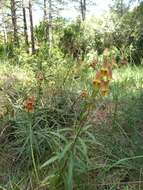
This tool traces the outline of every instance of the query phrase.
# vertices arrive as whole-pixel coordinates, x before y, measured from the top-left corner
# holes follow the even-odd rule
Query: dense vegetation
[[[60,5],[65,8],[70,1],[47,0],[41,1],[23,1],[8,0],[1,1],[0,12],[1,27],[0,36],[0,155],[0,190],[115,190],[143,190],[143,184],[143,120],[142,116],[143,110],[143,35],[142,31],[143,25],[143,2],[117,0],[112,3],[110,11],[99,18],[94,17],[88,17],[86,13],[88,6],[94,6],[92,2],[80,0],[74,3],[80,4],[78,9],[80,16],[75,19],[69,20],[62,17],[57,14],[60,10]],[[39,6],[43,6],[43,20],[35,27],[33,15],[34,6]]]

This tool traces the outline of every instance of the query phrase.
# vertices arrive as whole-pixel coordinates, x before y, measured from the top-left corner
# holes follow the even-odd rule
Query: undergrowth
[[[115,190],[121,189],[126,190],[140,190],[143,188],[142,183],[142,159],[143,161],[142,137],[143,133],[142,128],[143,121],[142,117],[143,105],[143,97],[142,84],[143,80],[142,73],[143,67],[128,66],[118,69],[114,69],[113,76],[109,89],[106,89],[105,94],[109,90],[108,95],[104,97],[96,94],[98,78],[93,79],[95,73],[84,63],[76,67],[72,62],[64,67],[65,63],[48,67],[43,63],[38,63],[38,70],[36,62],[34,67],[26,64],[21,66],[5,64],[0,67],[1,78],[0,91],[1,96],[0,115],[0,188],[9,190],[26,189],[37,190],[35,189],[66,190],[82,190],[86,189]]]

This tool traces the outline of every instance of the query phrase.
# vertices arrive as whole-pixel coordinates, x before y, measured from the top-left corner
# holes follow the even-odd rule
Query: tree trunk
[[[47,6],[47,0],[44,0],[44,20],[45,28],[44,35],[44,39],[47,44],[48,41],[48,19]]]
[[[49,16],[48,21],[49,19],[48,28],[48,35],[49,47],[51,47],[52,41],[52,0],[49,0]]]
[[[26,7],[25,9],[24,4],[22,4],[23,14],[23,20],[24,30],[24,34],[26,49],[27,53],[29,53],[29,47],[28,36],[27,25],[26,12]],[[22,1],[22,3],[23,3],[23,2]]]
[[[6,27],[4,21],[3,24],[4,22],[3,27],[4,40],[4,44],[7,44],[8,40]]]
[[[83,20],[87,19],[86,18],[86,0],[83,0],[84,4],[84,12],[83,10],[84,14]]]
[[[16,9],[16,4],[15,0],[11,0],[11,14],[12,20],[13,30],[14,44],[17,46],[19,46],[18,32],[17,29],[17,24]]]
[[[3,25],[2,23],[3,28],[2,26],[3,29],[4,41],[5,46],[6,45],[8,41],[7,31],[5,18],[3,8],[1,8],[2,10],[2,21]]]
[[[82,20],[84,21],[86,17],[86,0],[80,0],[80,4],[81,14]]]
[[[33,20],[32,9],[32,4],[31,0],[29,0],[29,11],[30,23],[30,27],[31,39],[32,53],[33,55],[35,52],[35,45],[34,32]]]
[[[47,18],[47,0],[44,0],[44,20],[48,19]]]
[[[2,19],[3,27],[2,25],[3,31],[3,35],[4,37],[3,42],[4,46],[3,44],[4,51],[4,55],[6,58],[7,54],[7,47],[6,49],[8,40],[7,32],[6,23],[4,14],[3,9],[4,8],[0,8],[2,9]]]

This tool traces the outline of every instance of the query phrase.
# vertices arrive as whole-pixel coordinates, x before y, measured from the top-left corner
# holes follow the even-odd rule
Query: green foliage
[[[42,22],[35,29],[35,33],[37,48],[35,55],[31,55],[26,52],[23,44],[23,37],[19,48],[15,48],[11,41],[11,34],[8,35],[8,42],[4,44],[1,39],[0,52],[0,58],[1,62],[0,69],[0,189],[5,190],[21,190],[25,189],[34,190],[41,190],[45,189],[56,190],[89,190],[122,189],[139,190],[143,189],[142,182],[143,153],[142,140],[143,133],[142,129],[143,95],[143,78],[142,74],[143,70],[142,66],[135,66],[134,63],[141,64],[143,57],[142,15],[143,9],[142,3],[136,8],[129,12],[126,7],[121,7],[119,3],[122,1],[117,1],[115,13],[112,13],[112,19],[104,21],[105,17],[98,19],[93,18],[82,23],[78,18],[76,21],[68,22],[61,18],[53,20],[53,36],[52,47],[44,39],[46,23]],[[101,96],[101,85],[106,77],[103,70],[106,74],[106,62],[109,62],[113,70],[113,77],[108,88],[110,92],[107,97]],[[100,77],[96,74],[102,64],[102,70],[98,73]],[[110,76],[112,74],[107,71]]]
[[[64,28],[63,36],[60,39],[59,46],[65,55],[69,55],[73,57],[74,58],[78,59],[82,59],[83,60],[86,53],[88,49],[89,43],[88,39],[84,31],[85,31],[84,26],[80,20],[77,20],[77,21],[70,24]]]
[[[140,145],[142,142],[142,135],[139,133],[142,122],[142,68],[133,67],[123,68],[114,71],[114,80],[111,86],[111,93],[109,97],[103,100],[99,99],[93,99],[96,104],[93,112],[86,112],[86,106],[89,102],[85,99],[79,99],[79,93],[81,89],[86,88],[91,94],[91,86],[87,81],[94,73],[88,68],[87,70],[86,64],[79,67],[75,66],[72,61],[68,66],[64,63],[59,65],[53,64],[52,66],[45,63],[41,65],[35,65],[36,70],[26,64],[19,67],[14,65],[10,66],[1,67],[3,75],[10,71],[18,79],[14,80],[11,88],[6,89],[4,81],[1,85],[3,94],[4,92],[10,102],[5,102],[12,107],[1,120],[1,126],[0,165],[2,180],[1,184],[2,188],[10,189],[22,189],[27,187],[31,189],[40,189],[47,188],[53,190],[63,189],[70,190],[76,188],[81,189],[98,189],[101,184],[100,190],[105,187],[114,188],[120,186],[120,182],[124,180],[138,180],[140,173],[140,167],[142,163],[142,149]],[[33,112],[27,112],[23,107],[23,102],[27,96],[35,95],[37,100]],[[36,74],[39,70],[45,73],[44,81],[39,83],[35,78]],[[78,72],[79,78],[75,78]],[[24,77],[18,78],[18,77],[24,74]],[[49,78],[49,74],[55,76]],[[123,188],[127,186],[122,184]],[[29,78],[31,81],[29,85]]]
[[[141,44],[142,40],[142,34],[141,30],[142,26],[142,11],[143,13],[142,6],[143,8],[142,2],[139,6],[132,11],[131,12],[127,11],[121,16],[120,18],[118,14],[113,17],[114,26],[115,26],[114,30],[112,33],[112,44],[119,49],[123,48],[123,47],[127,48],[131,47],[131,51],[129,52],[127,56],[129,61],[130,61],[136,64],[140,64],[142,59],[142,49],[143,49]]]
[[[39,25],[35,27],[35,36],[37,40],[38,43],[41,43],[45,41],[45,34],[44,36],[45,32],[45,27],[49,27],[47,25],[47,23],[42,22],[41,21]]]

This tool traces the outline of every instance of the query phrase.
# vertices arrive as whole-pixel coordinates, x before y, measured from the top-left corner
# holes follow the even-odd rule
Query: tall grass
[[[6,104],[11,108],[1,117],[0,138],[0,188],[9,190],[22,189],[36,189],[64,190],[104,189],[129,189],[138,190],[142,189],[142,168],[143,152],[142,145],[142,122],[143,101],[142,80],[143,82],[142,72],[143,68],[133,66],[121,68],[114,71],[113,79],[110,88],[110,94],[105,98],[93,98],[92,101],[85,98],[80,98],[80,93],[85,88],[90,96],[92,93],[92,81],[90,84],[93,74],[86,66],[75,67],[71,62],[70,66],[58,65],[52,70],[43,65],[42,70],[45,74],[44,79],[40,84],[36,81],[32,67],[22,66],[19,68],[16,66],[1,67],[1,70],[5,70],[4,75],[7,79],[1,79],[1,91],[7,99]],[[36,96],[37,101],[35,104],[32,112],[27,112],[23,106],[23,102],[27,97],[32,95]],[[13,71],[16,80],[11,84],[11,88],[6,89],[3,80],[7,83],[8,77],[9,69]],[[24,76],[24,80],[18,77],[17,68]],[[91,101],[94,109],[89,109]]]

